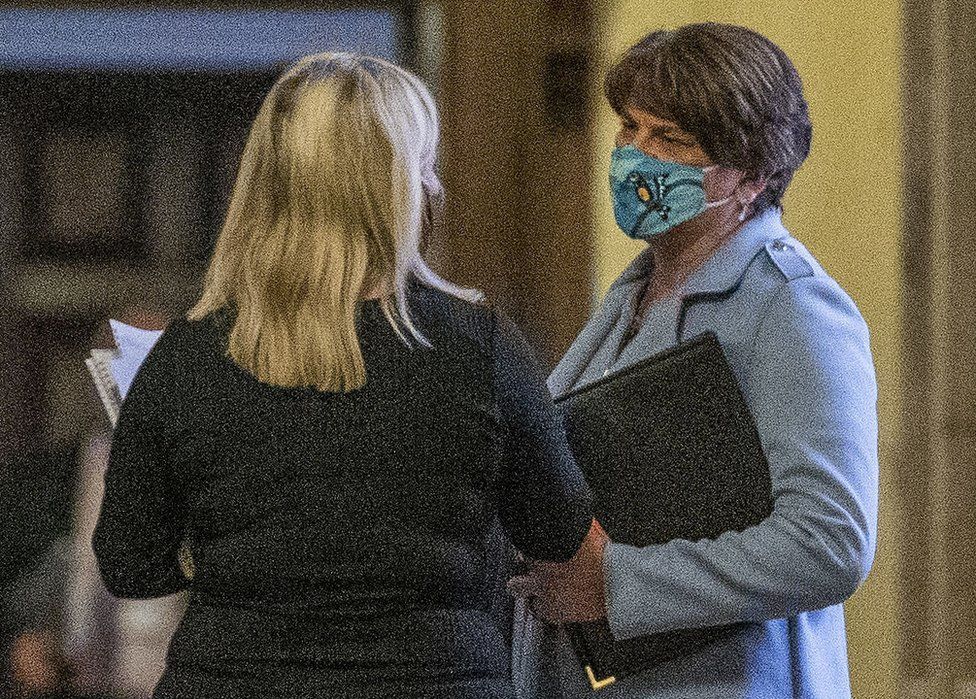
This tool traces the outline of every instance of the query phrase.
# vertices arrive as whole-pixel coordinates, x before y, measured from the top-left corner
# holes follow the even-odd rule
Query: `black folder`
[[[555,398],[562,412],[570,445],[595,497],[595,516],[613,541],[638,546],[662,544],[675,539],[698,540],[716,538],[726,532],[743,530],[764,520],[772,511],[771,478],[755,423],[732,370],[714,333],[707,333]],[[571,642],[594,690],[632,674],[692,652],[735,631],[738,625],[674,631],[620,641],[615,641],[605,620],[565,625]]]

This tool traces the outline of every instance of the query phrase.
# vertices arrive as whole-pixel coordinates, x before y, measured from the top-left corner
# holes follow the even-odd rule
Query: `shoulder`
[[[763,249],[762,254],[768,264],[787,282],[807,277],[814,277],[824,271],[809,252],[796,241],[788,236],[784,236],[768,242]]]
[[[539,361],[526,336],[515,321],[490,301],[471,302],[435,288],[425,287],[426,321],[433,321],[425,329],[431,331],[436,349],[438,338],[446,341],[445,346],[451,349],[458,347],[473,349],[485,358],[492,357],[495,362],[513,362],[520,365]]]
[[[486,301],[474,302],[454,295],[444,290],[431,286],[418,284],[413,291],[410,308],[425,331],[435,335],[465,339],[482,346],[490,346],[497,321],[497,311],[493,305]]]
[[[830,275],[802,242],[787,234],[768,241],[757,256],[750,275],[752,288],[768,313],[779,307],[787,306],[799,309],[824,303],[836,310],[861,317],[854,301],[838,282]]]
[[[869,342],[868,328],[854,300],[822,266],[803,244],[794,238],[787,236],[769,242],[761,254],[758,274],[762,277],[762,302],[757,314],[757,341],[778,343],[813,342],[818,345],[831,342],[844,334],[866,348]]]

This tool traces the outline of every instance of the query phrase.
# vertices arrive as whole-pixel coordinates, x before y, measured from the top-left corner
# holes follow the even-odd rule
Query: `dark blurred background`
[[[90,348],[112,346],[108,316],[156,329],[192,304],[224,214],[247,130],[267,89],[290,62],[307,53],[340,49],[366,52],[401,63],[421,74],[444,105],[443,177],[451,195],[450,211],[428,253],[438,270],[485,290],[526,328],[543,361],[551,363],[568,344],[590,309],[574,292],[591,284],[591,262],[586,230],[589,179],[586,66],[592,38],[592,19],[564,5],[490,8],[471,3],[402,2],[300,3],[13,4],[0,2],[0,299],[0,504],[3,670],[7,693],[148,696],[161,670],[168,639],[183,607],[182,597],[142,602],[115,600],[104,592],[88,544],[99,505],[110,432],[83,362]],[[542,203],[522,193],[539,168],[528,156],[549,142]],[[552,253],[557,227],[573,226],[577,241]],[[558,38],[541,42],[529,25],[561,24]],[[498,43],[498,32],[519,30],[518,41]]]
[[[854,297],[870,325],[881,393],[882,508],[878,554],[872,576],[847,606],[852,677],[856,697],[976,697],[976,485],[974,419],[976,344],[976,147],[976,5],[961,0],[856,2],[836,0],[654,4],[639,0],[444,0],[418,2],[0,3],[0,642],[1,692],[14,696],[148,696],[162,668],[166,645],[185,601],[180,597],[138,602],[113,600],[101,586],[89,549],[111,434],[83,361],[90,348],[112,346],[107,317],[157,329],[191,305],[218,231],[248,127],[264,94],[282,69],[300,55],[334,49],[360,50],[394,60],[418,72],[432,88],[443,114],[441,172],[449,197],[445,219],[427,254],[434,267],[453,280],[481,288],[522,326],[543,364],[552,368],[608,286],[639,248],[615,230],[605,183],[615,119],[600,97],[601,74],[615,56],[649,30],[709,19],[746,24],[770,36],[794,59],[804,80],[815,128],[814,151],[787,195],[786,223]]]

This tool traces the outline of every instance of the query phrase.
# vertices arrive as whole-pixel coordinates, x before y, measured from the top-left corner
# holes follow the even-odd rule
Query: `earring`
[[[740,202],[742,209],[738,218],[739,222],[744,222],[747,216],[747,210],[749,205],[744,202]]]

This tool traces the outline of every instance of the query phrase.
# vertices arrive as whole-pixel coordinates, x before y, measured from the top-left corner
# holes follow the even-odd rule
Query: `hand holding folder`
[[[518,576],[509,581],[508,589],[515,595],[532,599],[532,612],[549,623],[592,621],[606,617],[603,564],[604,551],[609,538],[599,523],[594,518],[591,528],[583,542],[579,551],[570,561],[564,563],[532,562],[526,575]]]
[[[640,547],[665,544],[675,539],[713,539],[728,531],[740,531],[761,522],[772,513],[771,478],[754,420],[716,335],[708,333],[556,398],[563,412],[568,438],[578,463],[594,493],[596,517],[614,542]],[[614,638],[606,619],[565,624],[566,631],[593,689],[600,689],[620,679],[694,651],[736,630],[736,626],[679,630],[619,641]]]

